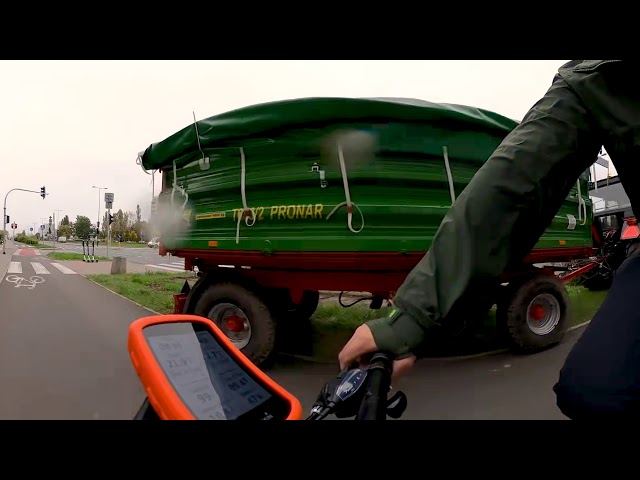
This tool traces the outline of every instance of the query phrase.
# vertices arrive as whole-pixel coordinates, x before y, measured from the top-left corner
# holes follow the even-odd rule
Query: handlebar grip
[[[385,420],[387,415],[386,411],[387,407],[387,394],[390,388],[392,368],[393,366],[392,358],[386,354],[381,352],[373,355],[370,362],[369,370],[365,392],[356,420]]]

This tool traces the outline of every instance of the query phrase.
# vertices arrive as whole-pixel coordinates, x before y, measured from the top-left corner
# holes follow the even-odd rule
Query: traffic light
[[[41,195],[44,200],[46,195],[45,186],[42,186],[41,189]]]
[[[109,217],[108,220],[108,224],[111,225],[113,221],[113,216],[114,215],[110,214],[107,216]]]
[[[10,223],[10,216],[8,215],[6,215],[5,223]]]

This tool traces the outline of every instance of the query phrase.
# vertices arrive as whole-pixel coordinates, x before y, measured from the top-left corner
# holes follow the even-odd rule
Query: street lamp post
[[[98,201],[98,214],[97,227],[96,237],[100,238],[99,237],[99,232],[100,214],[100,201],[101,197],[100,196],[101,190],[107,190],[108,188],[109,187],[104,187],[92,186],[92,188],[97,189],[99,190]]]
[[[61,209],[55,209],[54,212],[54,246],[58,235],[58,226],[60,222],[61,221],[60,216]],[[57,212],[57,217],[56,215]]]

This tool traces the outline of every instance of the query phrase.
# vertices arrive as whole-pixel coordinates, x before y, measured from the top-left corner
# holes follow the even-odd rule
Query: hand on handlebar
[[[350,340],[344,346],[338,357],[341,370],[345,370],[355,364],[366,365],[366,355],[377,351],[377,346],[371,331],[368,326],[365,324],[357,328]],[[412,355],[401,359],[394,360],[392,378],[392,385],[395,384],[399,377],[407,373],[415,363],[416,357]]]

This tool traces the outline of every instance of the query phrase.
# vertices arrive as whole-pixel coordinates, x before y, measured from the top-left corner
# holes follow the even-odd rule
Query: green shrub
[[[38,245],[39,243],[38,239],[34,236],[19,235],[16,237],[16,241],[29,245]]]

